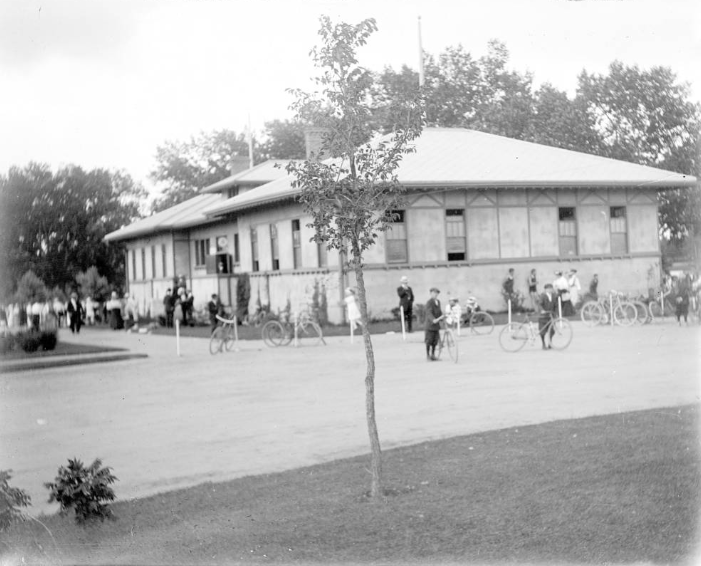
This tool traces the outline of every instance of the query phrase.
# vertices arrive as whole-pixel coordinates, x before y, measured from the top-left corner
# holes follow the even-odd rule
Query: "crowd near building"
[[[408,190],[405,207],[394,211],[394,224],[364,256],[365,278],[371,318],[389,318],[397,305],[396,288],[402,276],[409,276],[418,300],[423,300],[434,285],[453,297],[477,296],[485,310],[505,310],[502,282],[509,269],[514,269],[514,287],[528,297],[530,270],[543,274],[543,281],[557,272],[574,273],[588,284],[595,275],[610,288],[642,295],[660,285],[662,273],[658,226],[658,191],[697,186],[693,177],[649,167],[463,129],[427,128],[413,144],[416,151],[403,157],[397,178]],[[274,311],[322,305],[330,322],[344,322],[344,291],[356,284],[339,253],[312,242],[313,230],[298,200],[282,159],[232,171],[231,176],[202,190],[196,197],[109,234],[106,240],[124,242],[128,290],[143,314],[152,316],[164,314],[164,297],[177,278],[193,297],[195,311],[204,309],[211,295],[216,293],[225,305],[251,312],[262,305]],[[319,135],[308,135],[308,153],[316,153]]]

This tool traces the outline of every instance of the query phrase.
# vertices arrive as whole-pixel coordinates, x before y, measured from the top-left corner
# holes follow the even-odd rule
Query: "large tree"
[[[207,133],[203,132],[187,141],[167,141],[156,149],[156,167],[151,174],[151,178],[163,187],[161,197],[154,201],[151,209],[155,212],[162,211],[197,195],[199,190],[230,176],[232,159],[236,157],[247,159],[249,155],[249,147],[246,134],[224,129]],[[253,140],[254,162],[260,160],[258,144]]]
[[[314,92],[292,91],[295,98],[293,106],[301,122],[314,124],[323,130],[321,154],[326,160],[312,160],[291,163],[286,170],[294,176],[293,185],[301,191],[300,200],[306,213],[311,216],[317,242],[340,251],[354,273],[357,285],[367,365],[365,375],[367,424],[371,448],[371,495],[374,499],[382,494],[381,450],[375,415],[374,391],[375,371],[374,352],[368,326],[367,302],[363,266],[363,253],[374,244],[379,233],[391,227],[393,216],[391,211],[401,206],[401,199],[404,189],[397,181],[395,172],[404,154],[410,151],[408,143],[421,134],[423,110],[419,99],[405,100],[400,111],[392,112],[393,116],[403,116],[403,127],[397,126],[393,133],[378,139],[370,93],[373,86],[373,74],[358,65],[356,51],[377,28],[374,19],[364,20],[357,25],[333,24],[329,18],[321,17],[321,45],[312,51],[313,61],[321,73],[315,80],[318,90]]]
[[[13,292],[20,277],[31,270],[50,287],[64,287],[72,285],[78,273],[94,266],[113,283],[121,283],[124,277],[123,250],[118,244],[104,242],[103,237],[140,217],[139,208],[147,193],[125,173],[98,169],[86,171],[76,166],[65,167],[54,173],[48,165],[32,163],[24,168],[12,167],[6,176],[0,176],[0,265],[4,266],[0,273],[0,292],[8,294]]]
[[[304,133],[305,125],[298,121],[282,120],[274,120],[269,122],[265,123],[265,140],[261,147],[262,156],[266,159],[303,159],[306,155],[306,150]]]

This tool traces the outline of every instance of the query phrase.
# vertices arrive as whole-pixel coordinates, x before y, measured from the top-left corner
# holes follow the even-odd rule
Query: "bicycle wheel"
[[[499,343],[503,350],[507,352],[516,352],[524,347],[529,338],[528,328],[526,324],[509,323],[501,331],[499,335]]]
[[[597,301],[588,301],[582,307],[580,315],[583,322],[588,326],[592,327],[601,324],[604,316],[603,308],[599,305]]]
[[[445,344],[447,348],[450,357],[454,363],[458,363],[458,345],[452,330],[447,330],[445,336]]]
[[[234,326],[228,326],[225,337],[224,346],[227,351],[231,351],[233,348],[236,342],[234,331]]]
[[[323,339],[321,328],[316,322],[309,320],[300,323],[297,327],[297,341],[299,345],[315,345],[320,343]]]
[[[274,321],[268,321],[263,327],[261,332],[264,342],[271,347],[277,347],[286,342],[286,335],[285,330],[281,323],[273,320]]]
[[[648,306],[649,313],[652,319],[658,318],[663,319],[674,314],[674,310],[669,309],[665,307],[664,312],[659,301],[652,301]]]
[[[472,331],[477,334],[489,334],[493,331],[494,325],[494,318],[487,312],[480,311],[472,314],[470,318],[469,324]]]
[[[635,323],[641,325],[650,323],[652,319],[649,312],[648,307],[641,301],[635,300],[631,302],[636,310],[636,318]]]
[[[629,302],[623,302],[614,308],[614,321],[621,326],[631,326],[635,322],[637,315],[637,311],[634,305]]]
[[[209,348],[210,354],[214,355],[222,351],[222,347],[224,340],[224,329],[221,327],[217,327],[213,332],[210,338]]]
[[[570,322],[564,318],[556,318],[550,323],[552,324],[551,328],[554,332],[550,339],[550,344],[553,349],[560,350],[564,349],[571,343],[573,336],[573,331]]]

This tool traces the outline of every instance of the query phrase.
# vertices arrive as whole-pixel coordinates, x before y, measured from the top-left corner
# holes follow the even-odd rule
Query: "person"
[[[688,317],[690,298],[690,281],[683,279],[677,283],[676,300],[676,308],[675,313],[679,326],[681,326],[681,319],[683,315],[684,323],[688,325]]]
[[[221,302],[219,299],[217,294],[212,294],[211,299],[208,304],[208,308],[211,330],[212,334],[218,325],[217,315],[221,315],[223,311],[223,307]]]
[[[440,338],[440,322],[444,317],[438,296],[440,292],[436,287],[430,288],[430,297],[425,306],[425,343],[427,360],[432,361],[437,361],[435,354],[435,349]]]
[[[459,322],[462,314],[462,310],[460,306],[458,297],[453,297],[449,299],[449,304],[445,308],[444,319],[447,327],[451,328],[456,329]]]
[[[514,277],[515,271],[513,268],[509,268],[507,276],[502,285],[502,293],[506,301],[511,300],[513,305],[514,287]]]
[[[95,324],[95,312],[96,302],[93,301],[91,297],[87,297],[86,300],[85,310],[86,314],[86,320],[87,324],[91,326]]]
[[[539,327],[539,332],[541,339],[543,349],[550,349],[554,330],[552,324],[547,332],[548,324],[551,320],[557,311],[557,301],[554,289],[552,284],[548,283],[544,287],[544,293],[540,296],[539,305],[540,308],[538,321]],[[545,334],[549,334],[548,344],[546,345]]]
[[[362,324],[361,321],[361,315],[358,306],[355,290],[349,287],[345,291],[344,303],[346,303],[348,320],[352,328],[355,329]]]
[[[537,312],[538,308],[538,304],[539,298],[537,291],[537,278],[536,269],[531,269],[530,273],[527,279],[528,289],[529,295],[531,302],[532,311]]]
[[[43,306],[38,300],[31,304],[31,329],[39,331],[41,326],[41,317]]]
[[[588,298],[592,300],[598,300],[598,285],[599,283],[598,274],[595,273],[592,278],[590,282],[589,287]]]
[[[192,291],[187,292],[183,307],[183,314],[185,321],[185,323],[191,326],[195,326],[194,314],[194,296]]]
[[[174,297],[169,287],[166,291],[163,301],[165,316],[166,328],[172,328],[173,326]]]
[[[125,310],[125,316],[127,319],[127,327],[130,328],[138,323],[139,318],[138,309],[138,304],[136,298],[128,293],[124,294]]]
[[[106,312],[109,313],[110,326],[112,330],[118,330],[124,327],[122,312],[122,304],[118,297],[117,291],[113,291],[111,294],[111,299],[105,303]]]
[[[567,316],[565,309],[565,302],[569,300],[569,285],[568,281],[566,277],[562,271],[556,271],[555,274],[556,278],[553,283],[552,286],[556,294],[556,303],[559,298],[561,304],[562,312],[563,316]]]
[[[79,333],[84,313],[83,307],[80,301],[79,301],[77,293],[75,291],[71,293],[70,299],[67,304],[66,309],[69,321],[69,326],[72,333]]]
[[[65,312],[65,306],[63,302],[57,297],[55,297],[53,303],[53,309],[56,316],[58,320],[58,326],[60,329],[63,325],[63,321]]]
[[[577,275],[577,269],[572,269],[568,275],[568,282],[571,307],[574,312],[579,302],[579,297],[581,289],[581,285]]]
[[[412,328],[413,310],[414,296],[413,291],[408,283],[408,277],[402,276],[400,280],[400,285],[397,290],[400,301],[400,315],[403,308],[404,318],[404,322],[407,332],[412,333]]]

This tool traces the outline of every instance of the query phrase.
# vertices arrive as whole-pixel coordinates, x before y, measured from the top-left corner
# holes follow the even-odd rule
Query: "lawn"
[[[80,529],[67,517],[42,517],[55,540],[33,521],[14,527],[3,538],[6,555],[29,562],[105,564],[356,563],[420,563],[601,564],[605,563],[690,564],[697,557],[701,477],[699,462],[699,409],[696,405],[564,421],[488,432],[385,451],[383,458],[387,496],[371,503],[364,494],[369,485],[366,456],[306,468],[197,487],[113,505],[118,519]]]

